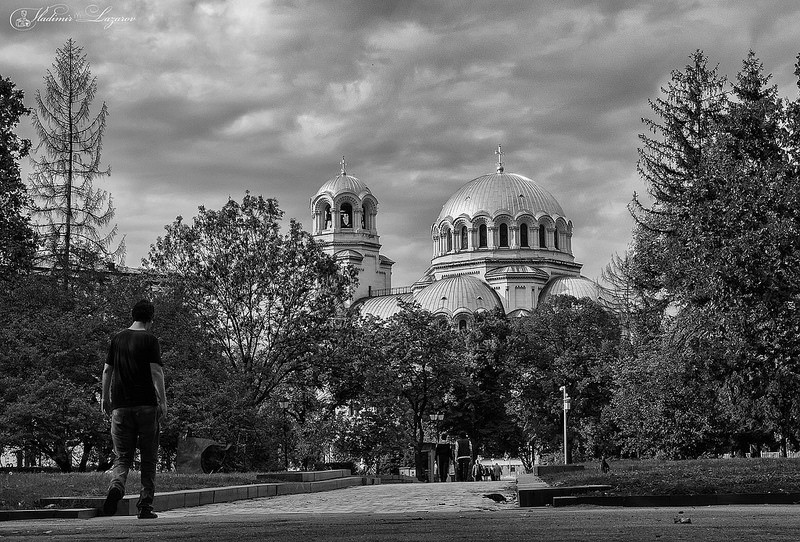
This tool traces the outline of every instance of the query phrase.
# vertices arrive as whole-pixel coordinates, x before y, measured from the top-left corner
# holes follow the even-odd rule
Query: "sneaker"
[[[141,509],[138,514],[138,519],[155,519],[159,516],[153,512],[152,509]]]
[[[109,491],[103,505],[102,512],[104,516],[112,516],[116,514],[118,506],[118,502],[122,499],[123,495],[121,490],[116,487],[112,487]]]

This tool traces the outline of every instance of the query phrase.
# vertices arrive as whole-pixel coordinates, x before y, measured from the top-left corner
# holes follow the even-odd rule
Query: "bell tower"
[[[310,202],[313,237],[321,244],[324,251],[333,256],[341,264],[351,265],[357,269],[359,282],[353,296],[353,301],[391,289],[391,272],[394,261],[380,254],[381,246],[377,230],[378,201],[364,183],[356,177],[347,174],[345,157],[342,156],[340,174],[324,183]]]

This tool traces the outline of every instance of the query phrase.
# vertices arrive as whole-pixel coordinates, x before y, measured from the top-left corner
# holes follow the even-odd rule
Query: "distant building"
[[[399,300],[416,301],[426,310],[449,317],[461,327],[467,327],[474,313],[501,307],[510,316],[527,315],[548,296],[565,294],[604,302],[603,290],[594,282],[580,275],[582,264],[576,262],[572,250],[573,225],[554,196],[530,178],[505,171],[499,146],[496,172],[478,177],[466,183],[448,199],[431,227],[432,255],[431,264],[422,277],[409,287],[391,288],[392,260],[382,255],[377,226],[378,200],[361,180],[346,173],[344,157],[340,174],[323,185],[311,201],[313,234],[327,252],[343,263],[354,265],[359,271],[360,283],[352,304],[362,312],[387,318],[400,310]]]

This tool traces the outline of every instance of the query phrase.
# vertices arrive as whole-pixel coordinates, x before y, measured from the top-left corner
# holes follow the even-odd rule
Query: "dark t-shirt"
[[[452,455],[452,446],[448,443],[438,443],[435,448],[436,452],[436,456],[445,459],[449,459]]]
[[[150,363],[162,364],[158,339],[152,334],[147,331],[125,329],[112,338],[107,358],[106,363],[114,368],[111,385],[111,392],[112,408],[140,406],[157,406],[158,402],[150,370]]]

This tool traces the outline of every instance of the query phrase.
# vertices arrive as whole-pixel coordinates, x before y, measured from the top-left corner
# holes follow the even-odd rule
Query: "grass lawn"
[[[641,460],[630,460],[610,461],[611,470],[606,474],[601,473],[599,462],[585,464],[585,471],[550,474],[540,477],[552,486],[561,486],[599,484],[610,485],[614,488],[607,493],[615,495],[726,494],[774,493],[779,492],[800,493],[800,458],[765,459],[755,458],[731,458],[676,461]]]
[[[87,473],[0,473],[0,509],[31,509],[39,507],[37,500],[47,497],[91,496],[102,496],[106,494],[111,477],[110,473],[91,472]],[[160,492],[251,484],[266,482],[256,480],[257,473],[195,474],[156,473],[156,492]],[[138,494],[141,487],[139,473],[131,470],[126,485],[126,494]]]

